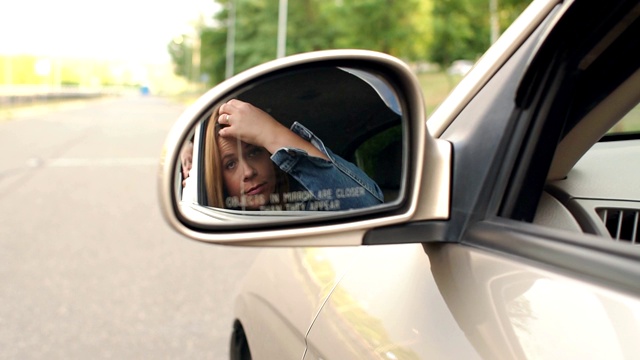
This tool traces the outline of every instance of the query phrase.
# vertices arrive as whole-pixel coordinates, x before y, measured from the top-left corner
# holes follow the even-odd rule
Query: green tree
[[[209,84],[215,84],[225,80],[227,29],[222,27],[213,27],[211,28],[204,28],[201,33],[201,73],[207,76]]]
[[[189,78],[191,63],[192,65],[192,56],[193,48],[187,44],[185,37],[182,35],[177,35],[168,45],[168,51],[172,59],[174,66],[174,74],[187,78]]]
[[[379,51],[408,60],[426,60],[426,49],[431,39],[430,34],[431,30],[427,25],[430,20],[431,1],[407,0],[402,1],[388,0],[371,0],[351,1],[343,0],[342,5],[336,7],[334,19],[339,19],[334,24],[339,30],[339,36],[336,40],[335,47],[340,48],[358,48]]]
[[[433,31],[434,39],[430,53],[430,59],[444,68],[457,59],[477,59],[490,45],[490,17],[489,0],[441,0],[434,3],[433,14]],[[500,32],[506,29],[524,9],[531,2],[528,0],[498,0],[498,15]]]
[[[429,25],[431,1],[407,0],[402,1],[384,0],[298,0],[289,2],[287,32],[287,54],[338,48],[356,48],[380,51],[409,60],[425,60],[432,30]],[[236,10],[234,68],[236,73],[272,59],[276,57],[279,0],[234,0]],[[223,79],[226,59],[226,40],[230,0],[216,0],[223,10],[215,15],[216,26],[201,31],[201,72],[207,74],[212,85]],[[192,51],[188,42],[172,41],[169,45],[169,51],[174,61],[176,74],[188,77]]]

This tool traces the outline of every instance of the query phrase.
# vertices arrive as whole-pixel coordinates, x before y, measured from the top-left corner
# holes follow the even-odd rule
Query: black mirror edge
[[[344,246],[361,245],[367,230],[383,226],[399,225],[413,221],[447,219],[449,212],[449,195],[451,160],[451,144],[428,135],[424,102],[421,89],[416,77],[408,66],[400,60],[387,54],[364,50],[330,50],[295,55],[265,63],[237,75],[217,85],[202,96],[180,116],[168,134],[161,153],[158,190],[161,211],[168,224],[179,233],[197,241],[220,244],[255,246]],[[365,216],[355,221],[351,218],[344,224],[304,226],[295,225],[290,228],[273,230],[221,232],[203,230],[181,214],[185,209],[178,202],[173,178],[180,147],[197,121],[207,112],[211,104],[219,101],[240,86],[265,75],[297,66],[314,65],[359,66],[379,69],[393,75],[405,102],[410,123],[410,144],[404,204],[400,211],[396,210],[385,215]],[[424,171],[425,166],[429,166],[429,171]]]

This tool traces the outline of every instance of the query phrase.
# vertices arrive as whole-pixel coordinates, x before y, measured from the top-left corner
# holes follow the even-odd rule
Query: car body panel
[[[640,353],[640,344],[636,340],[640,334],[640,300],[597,285],[587,279],[534,263],[529,264],[488,251],[459,244],[405,244],[373,246],[361,248],[317,248],[265,250],[248,276],[238,301],[238,314],[253,319],[245,329],[256,359],[299,358],[305,347],[303,336],[309,324],[314,324],[308,335],[308,348],[304,359],[409,359],[488,358],[495,359],[536,358],[545,359],[570,358],[591,359],[600,358],[617,359],[630,358]],[[266,336],[270,341],[251,341]]]
[[[420,244],[374,246],[363,249],[359,258],[354,261],[353,268],[341,280],[315,320],[308,337],[308,350],[304,359],[408,359],[453,358],[468,359],[479,358],[478,353],[465,338],[465,334],[456,322],[438,289],[437,284],[432,274],[429,259]]]
[[[354,261],[359,258],[364,248],[358,247],[321,248],[276,248],[263,250],[249,270],[237,297],[235,312],[239,319],[253,319],[242,323],[255,359],[294,358],[301,358],[305,350],[305,337],[316,315],[342,276],[349,271]],[[277,334],[277,336],[268,336],[269,341],[260,341],[261,337],[253,334]]]

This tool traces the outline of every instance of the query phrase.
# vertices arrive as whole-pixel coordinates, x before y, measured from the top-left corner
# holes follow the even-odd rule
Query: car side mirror
[[[170,132],[164,147],[159,192],[165,219],[178,231],[197,240],[226,244],[351,245],[362,243],[363,234],[371,228],[402,223],[412,220],[445,219],[448,215],[451,145],[428,136],[426,126],[423,100],[416,78],[404,63],[387,55],[368,51],[336,50],[297,55],[261,65],[223,82],[205,94],[183,114]]]

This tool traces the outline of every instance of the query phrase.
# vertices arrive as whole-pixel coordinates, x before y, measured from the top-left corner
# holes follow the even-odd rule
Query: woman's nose
[[[248,162],[244,160],[241,164],[243,173],[243,180],[248,180],[252,178],[256,175],[256,171],[254,167]]]

